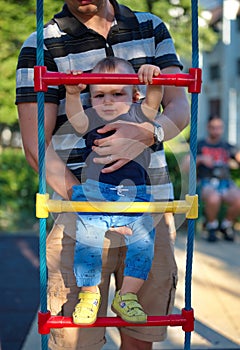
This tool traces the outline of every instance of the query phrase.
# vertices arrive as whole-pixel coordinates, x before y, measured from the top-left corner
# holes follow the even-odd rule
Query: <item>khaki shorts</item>
[[[59,215],[52,230],[48,236],[47,241],[48,288],[48,307],[52,315],[71,316],[78,299],[79,288],[76,286],[75,279],[73,272],[73,261],[75,238],[75,220],[76,216],[71,213]],[[151,271],[148,278],[145,282],[138,295],[139,301],[148,315],[165,315],[171,313],[174,301],[177,279],[177,269],[174,257],[173,248],[173,238],[175,231],[171,214],[166,214],[163,216],[155,215],[155,219],[157,223],[156,231],[155,254]],[[122,282],[124,266],[125,250],[124,241],[121,235],[111,232],[107,232],[104,244],[103,257],[102,280],[100,287],[102,299],[99,316],[105,316],[107,312],[108,300],[108,292],[111,275],[115,275],[116,290],[120,289]],[[97,328],[73,328],[51,329],[49,341],[49,349],[54,350],[66,349],[77,350],[100,350],[105,343],[105,328]],[[122,327],[120,331],[131,337],[150,342],[157,342],[166,339],[166,327]]]

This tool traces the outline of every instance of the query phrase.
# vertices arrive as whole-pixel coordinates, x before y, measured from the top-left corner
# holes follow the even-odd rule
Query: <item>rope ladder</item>
[[[194,329],[194,312],[191,306],[191,290],[192,268],[195,227],[195,221],[198,216],[198,197],[196,193],[196,165],[197,125],[198,101],[198,95],[201,91],[201,71],[198,67],[198,0],[192,0],[192,67],[187,74],[163,74],[153,78],[153,84],[181,86],[188,87],[188,91],[191,95],[190,161],[189,184],[189,194],[185,195],[185,200],[177,200],[170,202],[130,202],[117,203],[113,202],[82,202],[54,200],[49,199],[49,195],[46,191],[45,148],[44,115],[44,94],[47,90],[49,85],[76,84],[80,83],[87,84],[144,84],[139,82],[137,74],[89,74],[85,73],[77,75],[54,72],[48,72],[44,65],[43,48],[43,0],[37,0],[37,64],[34,68],[34,87],[37,92],[38,116],[38,145],[39,167],[39,191],[36,198],[36,215],[39,219],[39,246],[40,268],[40,310],[38,314],[38,330],[41,335],[42,350],[47,350],[48,335],[51,328],[76,327],[88,328],[93,327],[106,327],[145,326],[181,326],[185,334],[184,350],[191,350],[191,333]],[[185,306],[180,314],[175,314],[164,316],[148,316],[147,323],[137,324],[125,322],[119,317],[98,317],[96,322],[89,326],[82,326],[74,324],[71,317],[53,316],[47,309],[47,294],[46,290],[47,282],[46,251],[46,222],[50,212],[60,213],[65,212],[118,212],[142,213],[146,212],[159,213],[184,213],[188,221],[187,246],[185,285]]]

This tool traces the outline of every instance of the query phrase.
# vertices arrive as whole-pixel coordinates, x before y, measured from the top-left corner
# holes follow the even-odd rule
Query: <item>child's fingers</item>
[[[154,76],[158,76],[160,73],[160,69],[157,67],[155,67],[153,72]]]
[[[86,85],[81,83],[79,84],[78,85],[79,90],[81,90],[81,91],[85,89],[86,87]]]
[[[160,70],[159,67],[152,65],[145,65],[141,66],[138,72],[138,76],[140,81],[145,83],[146,84],[150,84],[152,83],[152,79],[154,76],[158,76],[160,74]]]

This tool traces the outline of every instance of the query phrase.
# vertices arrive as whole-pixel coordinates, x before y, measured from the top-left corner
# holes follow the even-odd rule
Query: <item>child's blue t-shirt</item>
[[[111,135],[115,132],[113,131],[103,134],[102,135],[96,131],[108,123],[100,117],[96,112],[94,108],[86,109],[85,111],[89,119],[89,125],[87,133],[83,137],[86,141],[86,151],[84,155],[86,166],[84,170],[86,178],[95,180],[99,182],[110,184],[117,186],[121,183],[130,186],[142,185],[146,184],[146,180],[147,172],[150,161],[150,156],[151,152],[150,148],[146,148],[142,153],[133,160],[130,161],[119,169],[113,172],[104,174],[100,172],[102,169],[110,165],[95,164],[92,159],[99,156],[91,149],[94,144],[94,140],[107,137]],[[133,103],[127,113],[119,116],[110,122],[127,121],[138,123],[149,121],[149,119],[143,114],[140,103]],[[127,135],[125,134],[126,142],[130,142]]]

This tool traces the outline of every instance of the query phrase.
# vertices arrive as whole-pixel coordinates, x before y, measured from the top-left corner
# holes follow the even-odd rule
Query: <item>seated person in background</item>
[[[146,148],[139,156],[119,169],[111,173],[104,173],[105,166],[94,163],[95,153],[92,149],[96,138],[105,137],[109,135],[98,133],[98,129],[110,122],[117,121],[129,121],[136,122],[153,121],[158,113],[163,94],[163,88],[158,85],[151,85],[152,78],[160,74],[160,70],[157,66],[145,64],[138,71],[139,80],[147,84],[146,96],[142,103],[133,103],[137,99],[138,93],[134,85],[90,85],[90,91],[92,107],[84,111],[79,94],[87,87],[83,84],[66,86],[66,114],[73,127],[86,141],[86,150],[84,158],[86,165],[85,172],[86,182],[81,185],[74,186],[72,199],[76,201],[110,201],[145,202],[151,200],[151,196],[147,193],[146,174],[150,161],[150,148]],[[147,316],[139,303],[136,295],[147,278],[151,267],[154,254],[154,245],[155,233],[153,219],[150,213],[79,213],[77,220],[75,253],[74,258],[74,269],[77,285],[80,289],[79,300],[73,313],[73,321],[77,324],[91,324],[95,322],[100,303],[100,294],[98,286],[101,280],[103,242],[106,231],[113,227],[128,226],[133,234],[125,237],[127,248],[123,282],[121,288],[116,294],[112,304],[113,311],[127,322],[143,323],[147,321]],[[109,57],[100,61],[91,72],[96,73],[109,73],[134,74],[134,69],[129,62],[117,57]]]
[[[229,162],[231,158],[236,160],[236,162],[240,163],[240,152],[237,148],[222,140],[222,136],[224,128],[224,124],[221,118],[217,115],[213,115],[208,118],[207,129],[208,134],[207,138],[198,142],[196,165],[197,167],[197,174],[200,191],[200,197],[204,204],[204,210],[206,218],[206,228],[208,232],[208,241],[212,242],[216,242],[216,232],[218,228],[223,234],[225,239],[229,241],[234,241],[234,237],[235,235],[233,227],[234,222],[240,214],[240,190],[231,179]],[[219,227],[218,216],[222,202],[226,204],[227,208],[226,214]]]

